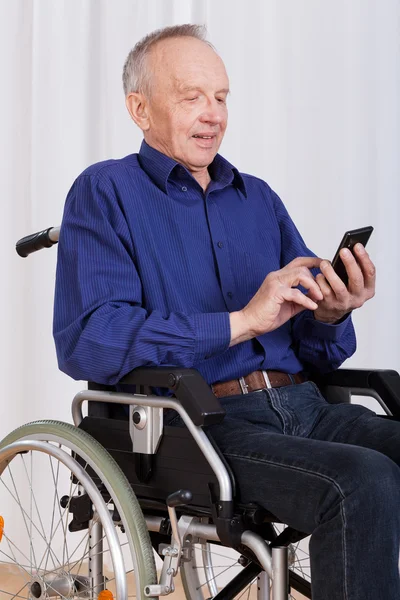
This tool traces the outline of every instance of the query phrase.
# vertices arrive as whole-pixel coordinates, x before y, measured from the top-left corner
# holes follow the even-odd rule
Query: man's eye
[[[198,95],[197,97],[188,98],[187,100],[191,102],[192,102],[198,99]]]
[[[226,103],[226,99],[222,98],[217,98],[217,101],[222,104],[225,104]]]

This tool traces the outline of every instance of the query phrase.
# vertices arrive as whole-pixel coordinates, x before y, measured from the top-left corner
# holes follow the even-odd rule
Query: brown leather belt
[[[289,374],[277,371],[269,370],[267,371],[255,371],[244,377],[224,382],[215,383],[211,386],[215,396],[219,398],[232,395],[245,394],[267,388],[272,388],[285,386],[302,383],[306,381],[303,373]]]

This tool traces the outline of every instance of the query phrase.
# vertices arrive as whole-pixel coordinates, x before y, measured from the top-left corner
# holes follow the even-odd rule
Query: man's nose
[[[226,118],[226,111],[225,106],[216,100],[209,100],[206,106],[200,116],[200,121],[204,123],[221,124]]]

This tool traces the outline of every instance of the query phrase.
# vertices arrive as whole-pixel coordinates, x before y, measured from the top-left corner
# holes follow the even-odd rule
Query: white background
[[[344,230],[368,225],[376,227],[369,248],[378,268],[378,290],[375,299],[354,315],[360,348],[348,364],[357,367],[399,368],[400,217],[400,3],[396,0],[238,0],[0,0],[0,151],[1,219],[0,254],[1,274],[0,437],[18,425],[35,418],[56,418],[69,421],[72,395],[84,386],[58,372],[51,332],[56,249],[43,251],[22,261],[14,252],[15,240],[29,233],[61,222],[64,198],[75,177],[89,164],[111,157],[119,157],[137,151],[142,137],[126,113],[121,82],[122,65],[129,50],[147,32],[166,25],[187,22],[207,23],[210,38],[225,61],[231,81],[230,122],[221,152],[241,170],[264,178],[281,196],[310,247],[319,255],[331,259]]]

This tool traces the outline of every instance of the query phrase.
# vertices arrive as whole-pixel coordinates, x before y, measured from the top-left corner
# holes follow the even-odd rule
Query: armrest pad
[[[398,372],[394,370],[350,369],[340,369],[326,375],[316,377],[315,381],[318,385],[335,386],[350,388],[369,389],[375,390],[385,403],[394,416],[400,416],[400,377]]]
[[[147,386],[168,388],[172,391],[192,420],[196,426],[205,426],[221,422],[225,415],[225,412],[216,396],[213,394],[209,386],[197,370],[193,369],[161,368],[141,368],[135,369],[126,375],[120,380],[119,384],[131,384]]]

